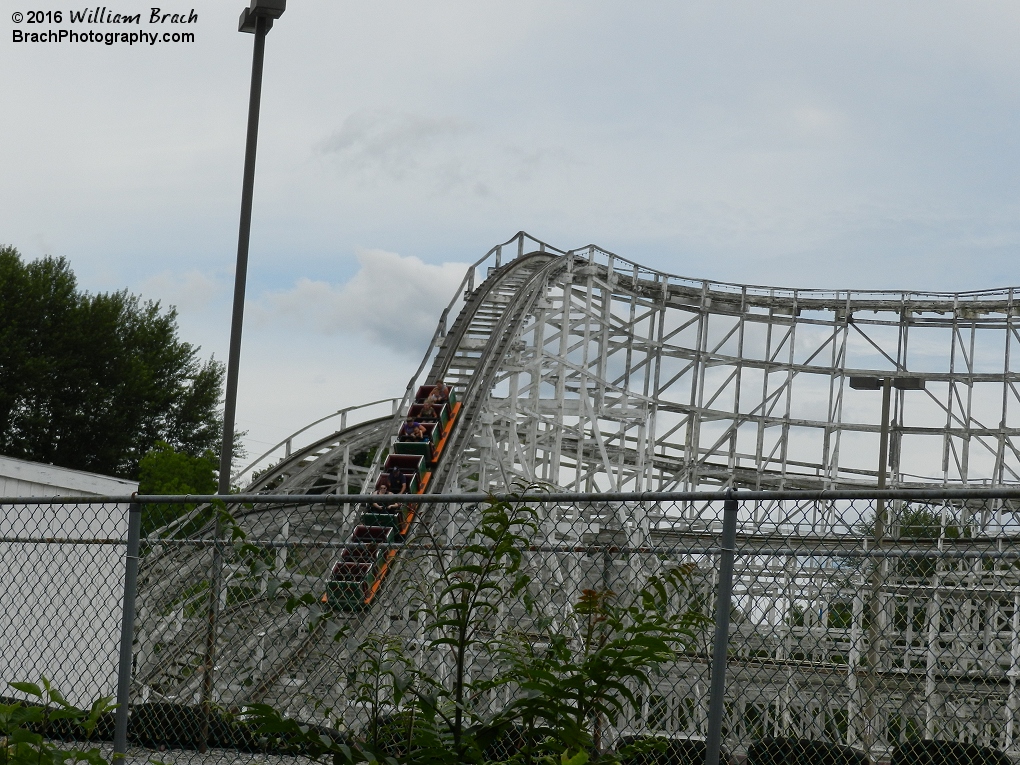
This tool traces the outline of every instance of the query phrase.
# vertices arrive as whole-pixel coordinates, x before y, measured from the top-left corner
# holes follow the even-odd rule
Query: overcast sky
[[[495,2],[294,0],[268,37],[238,419],[252,453],[335,408],[401,392],[466,265],[522,228],[562,249],[594,243],[649,266],[692,277],[788,286],[971,289],[1018,284],[1018,108],[1020,104],[1020,6],[1015,2],[939,2],[932,0],[757,2]],[[141,31],[194,31],[191,44],[12,43],[14,30],[120,31],[120,27],[14,23],[15,11],[85,9],[43,0],[0,0],[0,239],[29,257],[64,255],[89,291],[128,289],[178,307],[183,337],[223,360],[228,340],[252,38],[235,31],[242,2],[199,0],[162,6],[163,12],[197,12],[198,23],[173,28],[148,24],[153,3],[107,0],[109,10],[142,15]]]

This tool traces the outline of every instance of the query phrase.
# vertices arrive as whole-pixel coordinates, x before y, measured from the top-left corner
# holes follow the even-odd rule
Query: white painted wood
[[[0,456],[0,497],[23,497],[84,496],[124,496],[137,491],[138,482],[98,474]]]

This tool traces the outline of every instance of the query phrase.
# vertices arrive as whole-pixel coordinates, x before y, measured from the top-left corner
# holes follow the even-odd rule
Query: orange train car
[[[407,488],[405,494],[379,495],[379,501],[367,506],[330,571],[322,601],[332,609],[351,612],[367,609],[378,594],[397,552],[394,544],[407,536],[413,524],[419,505],[407,500],[408,495],[423,494],[427,489],[434,469],[441,459],[452,429],[456,424],[461,407],[454,390],[450,387],[448,400],[428,409],[425,403],[435,386],[420,386],[406,418],[423,422],[425,433],[425,440],[399,440],[395,435],[376,488],[387,482],[389,473],[395,468],[403,475]]]

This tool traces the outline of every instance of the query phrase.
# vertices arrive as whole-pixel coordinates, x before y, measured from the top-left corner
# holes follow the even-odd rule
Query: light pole
[[[888,454],[889,420],[892,388],[903,390],[924,390],[925,382],[922,377],[914,376],[899,376],[885,377],[852,375],[849,380],[850,389],[861,390],[882,390],[883,394],[880,428],[880,447],[878,473],[878,489],[884,489],[886,485]]]
[[[238,374],[249,247],[261,92],[266,34],[286,9],[286,0],[251,0],[249,7],[242,10],[237,31],[254,34],[254,44],[242,188],[240,217],[230,339],[229,344],[224,404],[223,428],[217,494],[229,495],[233,450]],[[222,554],[219,547],[221,524],[217,512],[207,615],[206,640],[201,690],[202,724],[199,740],[199,750],[204,752],[208,742],[212,710],[211,706],[216,656],[216,640],[222,582]]]
[[[868,687],[863,708],[864,714],[865,746],[869,756],[877,741],[874,701],[878,692],[877,673],[880,654],[881,627],[880,623],[882,610],[881,591],[885,562],[883,558],[878,558],[872,568],[868,633]],[[877,488],[886,489],[889,452],[889,441],[891,394],[893,388],[900,390],[922,390],[925,386],[924,379],[916,376],[851,376],[849,382],[851,388],[857,390],[882,390],[882,400]],[[874,549],[879,552],[883,546],[886,527],[885,499],[880,497],[876,502],[876,511],[874,525]]]
[[[241,12],[238,31],[255,34],[254,45],[244,166],[232,316],[224,406],[224,423],[221,449],[218,494],[229,494],[235,420],[237,386],[250,234],[257,143],[265,44],[265,38],[274,21],[282,15],[286,7],[286,0],[251,0],[250,6]]]

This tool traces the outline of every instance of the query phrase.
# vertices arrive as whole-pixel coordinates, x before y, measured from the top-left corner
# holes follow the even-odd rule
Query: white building
[[[123,595],[128,509],[127,503],[26,504],[8,501],[18,497],[96,497],[129,495],[137,490],[137,482],[0,456],[0,497],[7,499],[0,503],[0,685],[0,695],[19,695],[5,685],[13,680],[37,682],[45,675],[71,702],[86,706],[99,696],[115,696]]]

